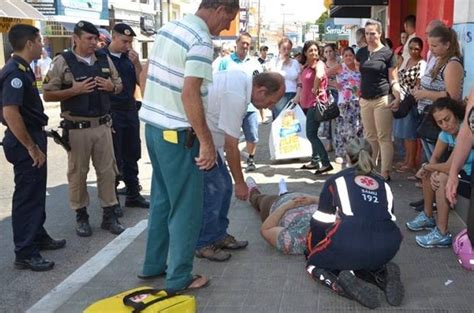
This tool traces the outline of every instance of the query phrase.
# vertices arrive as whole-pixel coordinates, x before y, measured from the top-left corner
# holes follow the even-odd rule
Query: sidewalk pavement
[[[197,297],[198,311],[207,313],[262,312],[361,312],[367,310],[357,303],[338,296],[312,280],[305,270],[304,256],[286,256],[272,248],[263,240],[259,233],[261,223],[258,215],[247,202],[243,202],[233,198],[230,212],[230,233],[241,239],[249,240],[250,244],[245,250],[232,252],[231,260],[223,263],[217,263],[195,258],[195,273],[212,277],[211,284],[206,288],[192,293]],[[416,212],[407,206],[409,202],[420,198],[421,192],[413,183],[406,180],[406,176],[394,173],[390,185],[394,192],[397,222],[405,238],[395,260],[400,266],[406,294],[401,307],[391,307],[384,300],[376,312],[474,312],[474,273],[463,270],[457,261],[451,249],[424,249],[417,246],[414,239],[416,234],[408,231],[403,224],[415,216]],[[124,233],[126,238],[119,237],[102,250],[94,262],[85,264],[82,272],[74,274],[63,284],[54,289],[33,307],[35,312],[62,312],[66,313],[81,312],[90,304],[102,298],[139,286],[151,286],[158,288],[164,287],[164,277],[149,281],[140,281],[136,276],[141,270],[146,240],[146,221],[142,221],[134,228]],[[288,185],[288,189],[318,195],[325,177],[316,177],[311,172],[300,170],[301,162],[294,163],[282,162],[275,164],[269,163],[268,138],[270,124],[261,124],[260,131],[261,139],[256,157],[258,170],[252,174],[263,193],[277,193],[279,179],[284,176]],[[453,210],[450,215],[450,230],[455,234],[466,226]],[[110,254],[115,248],[117,255]]]

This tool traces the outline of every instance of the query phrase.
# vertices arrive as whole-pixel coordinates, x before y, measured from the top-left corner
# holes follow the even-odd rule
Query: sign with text
[[[26,0],[26,2],[32,6],[44,15],[55,15],[57,14],[56,5],[56,0]]]

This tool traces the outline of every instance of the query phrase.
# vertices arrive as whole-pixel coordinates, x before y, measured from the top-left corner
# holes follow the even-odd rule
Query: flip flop
[[[416,182],[420,180],[420,179],[413,175],[414,176],[409,176],[408,175],[407,180]]]
[[[190,283],[184,288],[180,291],[190,291],[199,289],[207,287],[210,283],[210,279],[202,275],[193,275],[193,277]],[[200,279],[205,281],[201,284],[197,286],[191,286]]]

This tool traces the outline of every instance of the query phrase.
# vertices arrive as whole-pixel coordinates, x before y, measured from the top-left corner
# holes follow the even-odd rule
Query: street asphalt
[[[141,282],[136,276],[141,270],[146,240],[146,228],[147,210],[126,208],[122,223],[130,228],[118,237],[100,229],[101,211],[98,202],[94,171],[92,165],[88,180],[88,186],[91,197],[90,213],[94,234],[88,238],[80,238],[75,235],[74,213],[69,209],[66,173],[67,153],[50,140],[48,150],[47,229],[54,238],[64,238],[68,241],[65,249],[42,253],[46,257],[55,261],[56,265],[53,271],[40,273],[16,270],[13,266],[14,257],[11,224],[11,200],[13,189],[13,172],[2,151],[0,154],[0,272],[0,312],[81,312],[90,304],[102,298],[139,286],[164,287],[164,278]],[[199,312],[217,313],[250,312],[362,312],[366,309],[357,303],[337,296],[311,279],[306,273],[303,256],[285,256],[269,246],[261,237],[259,231],[261,223],[257,214],[248,203],[233,198],[230,213],[230,233],[251,243],[245,250],[232,252],[231,260],[223,263],[216,263],[196,258],[194,272],[211,276],[211,284],[206,288],[195,292]],[[416,234],[408,231],[404,224],[417,214],[407,206],[409,202],[420,198],[421,191],[406,179],[407,175],[393,173],[390,185],[394,192],[397,221],[405,238],[395,260],[400,266],[406,291],[405,299],[400,307],[392,307],[385,302],[375,312],[474,312],[474,273],[462,269],[451,249],[424,249],[417,246],[414,240]],[[264,193],[277,193],[279,178],[285,178],[289,189],[318,195],[324,181],[324,176],[314,176],[311,172],[299,169],[304,160],[269,162],[268,138],[271,124],[260,124],[260,140],[256,157],[258,170],[252,174]],[[140,180],[143,186],[143,194],[148,198],[150,190],[151,167],[144,142],[142,140],[143,153],[140,162]],[[466,226],[453,210],[449,219],[450,230],[455,234]],[[50,127],[57,126],[59,122],[59,110],[57,105],[48,105],[46,111],[50,118]]]

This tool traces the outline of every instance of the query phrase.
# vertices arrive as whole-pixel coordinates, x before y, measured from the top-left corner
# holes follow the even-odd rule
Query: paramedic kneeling
[[[363,139],[356,138],[346,146],[348,162],[352,166],[328,178],[320,194],[319,208],[312,216],[307,242],[308,244],[307,269],[314,279],[329,287],[336,293],[357,301],[368,308],[378,307],[380,303],[375,285],[384,290],[388,303],[392,305],[400,305],[404,295],[404,291],[400,278],[400,271],[397,265],[389,261],[397,254],[402,238],[401,233],[395,222],[396,218],[393,213],[393,196],[390,188],[382,176],[375,174],[375,163],[370,156],[372,152],[369,143]]]

